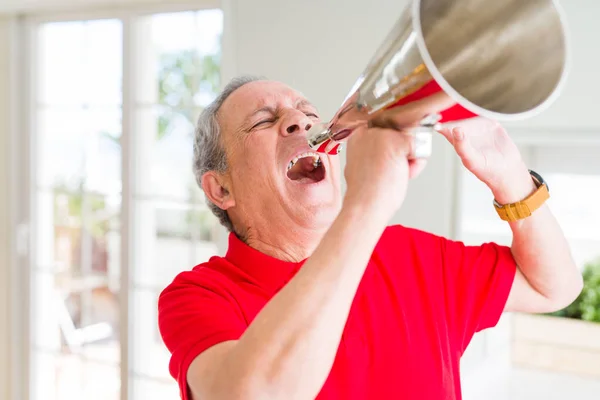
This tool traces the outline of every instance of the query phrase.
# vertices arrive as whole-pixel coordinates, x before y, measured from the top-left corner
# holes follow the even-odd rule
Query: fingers
[[[444,127],[436,131],[446,138],[450,144],[454,145],[454,141],[453,137],[452,128],[450,128]]]
[[[413,158],[417,145],[414,134],[410,130],[404,129],[400,130],[384,128],[372,128],[371,130],[373,134],[384,135],[388,135],[388,145],[393,148],[393,153],[397,157],[406,157],[409,164],[411,178],[417,176],[424,168],[426,164],[426,159],[422,158]]]
[[[443,127],[437,131],[444,136],[450,143],[454,145],[456,138],[456,129],[460,130],[459,137],[460,140],[464,140],[466,136],[481,135],[499,128],[502,129],[502,128],[499,122],[489,119],[481,117],[471,118],[460,122],[460,126],[455,128]]]
[[[464,130],[461,128],[455,128],[451,130],[454,149],[456,153],[460,158],[465,166],[465,167],[469,168],[474,163],[478,164],[481,163],[485,163],[485,160],[480,153],[473,147],[472,143],[468,140]]]
[[[464,160],[472,158],[474,155],[474,150],[470,142],[466,140],[466,136],[464,130],[460,128],[453,128],[452,133],[453,143],[456,153]]]
[[[465,133],[464,129],[458,127],[450,128],[445,127],[436,131],[443,135],[447,140],[451,144],[458,150],[458,146],[464,147],[465,142]]]
[[[406,130],[397,130],[393,129],[394,135],[397,141],[401,141],[402,145],[397,149],[402,151],[400,154],[396,153],[400,156],[405,156],[408,158],[415,154],[416,147],[416,143],[414,135],[410,131]]]
[[[405,105],[392,108],[381,112],[370,121],[371,126],[376,126],[384,128],[400,129],[419,125],[420,122],[425,116],[439,113],[455,105],[457,103],[443,91],[425,98]]]

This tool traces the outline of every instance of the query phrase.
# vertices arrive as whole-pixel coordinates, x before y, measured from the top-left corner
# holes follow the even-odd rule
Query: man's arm
[[[570,304],[580,294],[583,284],[581,274],[574,262],[566,239],[559,225],[546,203],[528,218],[509,223],[513,233],[512,252],[518,267],[514,282],[504,311],[513,311],[539,313],[552,312],[563,308]],[[526,167],[522,165],[518,171],[514,173],[509,185],[492,189],[495,199],[501,204],[508,204],[523,200],[536,189],[535,185]]]
[[[201,354],[191,365],[187,377],[194,399],[293,399],[307,399],[316,397],[331,369],[352,302],[370,256],[387,222],[373,212],[366,212],[351,208],[344,208],[314,253],[290,282],[260,312],[239,341],[219,344]]]
[[[513,234],[512,254],[519,267],[504,311],[518,311],[540,313],[558,310],[570,304],[580,293],[583,285],[581,275],[574,263],[566,240],[558,224],[546,204],[527,218],[510,224]],[[465,167],[490,188],[496,200],[501,204],[509,204],[523,200],[535,190],[535,185],[522,159],[518,148],[499,123],[480,118],[465,121],[462,128],[445,128],[439,131],[452,144]]]

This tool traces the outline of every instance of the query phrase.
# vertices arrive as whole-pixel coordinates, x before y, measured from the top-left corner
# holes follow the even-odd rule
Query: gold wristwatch
[[[518,202],[504,205],[500,205],[494,198],[494,206],[500,218],[505,221],[512,222],[529,217],[532,213],[543,205],[549,197],[549,187],[542,177],[534,171],[529,170],[533,180],[535,182],[537,189],[529,196],[523,200]]]

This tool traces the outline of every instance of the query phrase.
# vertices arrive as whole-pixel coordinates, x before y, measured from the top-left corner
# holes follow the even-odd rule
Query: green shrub
[[[600,259],[584,265],[583,273],[584,287],[581,293],[574,302],[567,307],[563,309],[551,314],[557,316],[571,318],[600,323]]]

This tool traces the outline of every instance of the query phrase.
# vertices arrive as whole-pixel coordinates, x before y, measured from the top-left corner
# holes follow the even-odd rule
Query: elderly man
[[[195,174],[215,213],[230,231],[227,255],[214,258],[178,275],[159,298],[159,325],[164,342],[172,354],[170,372],[179,383],[182,399],[461,399],[459,360],[475,332],[495,325],[503,311],[548,312],[562,308],[574,300],[581,290],[582,280],[561,230],[547,206],[542,204],[532,215],[509,222],[514,238],[511,248],[490,243],[473,247],[403,226],[386,226],[403,203],[409,181],[423,168],[423,161],[410,161],[411,137],[401,128],[407,124],[390,109],[383,121],[356,131],[347,143],[346,192],[342,197],[340,186],[341,173],[338,157],[310,152],[305,132],[320,119],[317,110],[301,94],[280,83],[249,78],[234,79],[200,117],[195,140]],[[488,186],[500,206],[530,198],[543,184],[527,170],[516,147],[502,128],[496,125],[485,135],[458,129],[442,131],[469,170]]]

